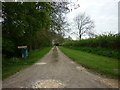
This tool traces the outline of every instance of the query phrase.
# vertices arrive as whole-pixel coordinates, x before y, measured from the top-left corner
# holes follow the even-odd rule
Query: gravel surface
[[[106,88],[117,87],[117,85],[116,81],[114,82],[111,80],[105,78],[105,79],[101,77],[100,76],[90,72],[86,69],[78,64],[71,60],[66,56],[57,48],[56,49],[55,47],[51,49],[49,53],[45,55],[45,56],[33,65],[25,69],[18,72],[10,77],[6,79],[2,82],[3,84],[3,88]]]

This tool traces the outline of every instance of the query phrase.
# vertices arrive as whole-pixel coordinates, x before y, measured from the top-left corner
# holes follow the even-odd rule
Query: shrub
[[[81,40],[76,40],[72,41],[64,42],[63,46],[66,46],[70,48],[77,49],[83,51],[85,51],[89,53],[94,53],[96,54],[105,56],[114,58],[119,59],[120,59],[120,34],[114,34],[116,35],[110,34],[108,35],[100,35],[94,38],[85,39]]]
[[[100,35],[94,38],[85,39],[81,40],[69,41],[64,43],[63,45],[66,46],[79,46],[94,47],[108,48],[113,49],[120,49],[120,34],[114,34],[116,35],[110,34],[108,35]]]

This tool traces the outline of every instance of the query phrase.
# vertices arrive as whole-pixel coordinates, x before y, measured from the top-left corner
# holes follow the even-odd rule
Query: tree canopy
[[[3,49],[3,55],[7,56],[8,57],[19,56],[20,51],[17,48],[17,46],[27,45],[29,50],[32,50],[47,46],[49,46],[52,44],[52,40],[56,38],[62,38],[62,34],[59,32],[63,32],[61,28],[64,21],[63,17],[61,16],[65,13],[68,12],[67,3],[46,2],[3,2],[2,5],[2,16],[4,19],[3,25],[2,25],[3,43],[2,41]]]

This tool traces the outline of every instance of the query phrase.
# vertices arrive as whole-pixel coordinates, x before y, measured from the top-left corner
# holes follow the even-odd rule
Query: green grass
[[[73,49],[78,50],[86,52],[95,54],[108,57],[116,59],[120,59],[120,49],[113,49],[105,48],[95,47],[97,48],[93,47],[88,47],[74,46],[63,46],[71,49]]]
[[[118,61],[117,59],[109,58],[104,56],[100,56],[98,55],[85,52],[81,51],[68,48],[62,47],[59,48],[69,57],[75,61],[79,63],[83,66],[96,72],[103,74],[107,76],[109,76],[113,78],[118,78],[118,75],[120,75],[120,73],[116,70],[113,69],[118,69]]]
[[[28,58],[15,58],[9,59],[3,58],[2,63],[2,79],[4,79],[14,74],[22,69],[23,69],[31,65],[37,61],[47,53],[48,53],[48,52],[51,48],[52,47],[47,47],[45,48],[39,49],[31,52],[28,54]]]
[[[2,54],[0,52],[0,80],[2,80]]]

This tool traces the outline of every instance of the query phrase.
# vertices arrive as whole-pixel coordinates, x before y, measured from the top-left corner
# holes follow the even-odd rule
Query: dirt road
[[[87,71],[86,69],[77,64],[71,60],[66,56],[57,48],[52,48],[48,54],[47,54],[41,59],[36,63],[28,68],[25,69],[8,78],[3,81],[3,88],[105,88],[116,87],[117,85],[118,84],[111,83],[107,78],[107,80],[102,78],[99,76]]]

